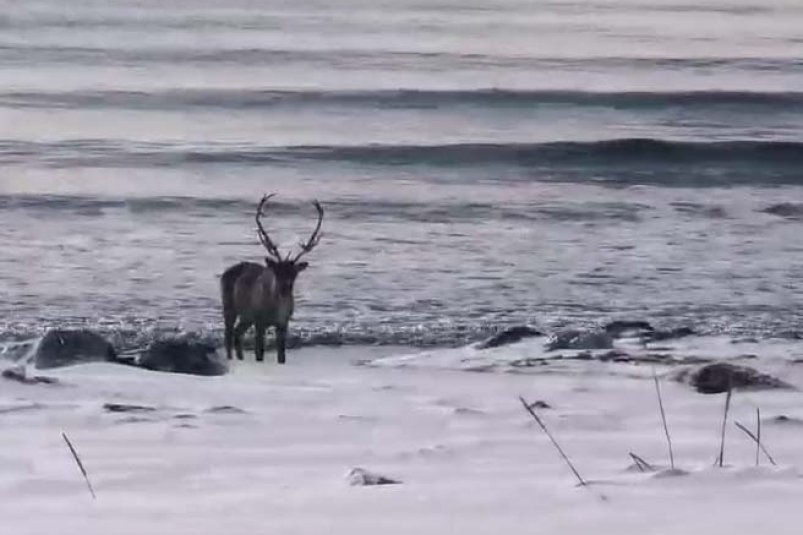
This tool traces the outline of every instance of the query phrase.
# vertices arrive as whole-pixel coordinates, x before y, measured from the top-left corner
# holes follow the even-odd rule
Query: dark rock
[[[702,357],[694,355],[688,355],[690,356],[673,357],[671,356],[663,361],[669,364],[680,364],[693,365],[706,364],[711,363],[713,359],[706,357]]]
[[[548,365],[552,359],[547,359],[540,357],[526,357],[528,358],[516,359],[509,362],[510,366],[514,368],[527,368],[531,367]]]
[[[137,355],[131,354],[118,354],[116,360],[117,363],[136,367],[138,358]]]
[[[556,350],[582,350],[613,349],[613,338],[608,332],[594,331],[588,331],[570,330],[560,332],[553,335],[547,343],[547,350],[551,351]]]
[[[370,472],[361,468],[354,468],[347,474],[347,480],[351,486],[370,486],[379,485],[400,484],[401,482],[385,476]]]
[[[708,364],[698,368],[683,370],[675,375],[675,379],[689,384],[701,393],[710,394],[727,392],[729,388],[745,390],[780,389],[793,389],[793,386],[781,380],[746,366],[739,366],[722,362]]]
[[[142,416],[127,416],[120,419],[115,422],[117,424],[130,424],[145,423],[149,423],[157,421],[155,419]]]
[[[51,330],[45,334],[38,345],[34,357],[35,368],[45,369],[72,365],[81,363],[96,362],[116,362],[116,352],[111,343],[98,334],[88,330]]]
[[[601,362],[630,362],[639,359],[636,359],[626,352],[616,349],[612,349],[602,354],[597,356],[596,360],[598,360]]]
[[[17,368],[10,368],[3,370],[1,374],[2,378],[25,384],[30,384],[29,380],[26,376],[25,368],[21,367]]]
[[[768,420],[770,423],[786,425],[803,425],[803,421],[799,418],[795,417],[791,417],[784,415],[779,415]]]
[[[786,202],[782,203],[774,204],[760,211],[789,219],[803,219],[803,203],[793,203]]]
[[[42,376],[38,376],[28,377],[25,367],[17,367],[15,368],[9,368],[2,371],[2,378],[29,385],[38,384],[58,384],[58,380],[54,378]]]
[[[606,324],[604,328],[605,332],[615,338],[621,337],[625,333],[633,332],[638,333],[655,331],[654,327],[649,322],[641,320],[616,320]]]
[[[655,342],[656,341],[662,341],[681,338],[697,334],[694,330],[688,327],[681,327],[663,331],[654,331],[654,332],[645,334],[644,337],[647,341]]]
[[[215,414],[247,414],[247,411],[233,406],[224,405],[222,406],[217,406],[209,408],[204,412]]]
[[[690,472],[679,468],[665,468],[655,472],[651,477],[658,479],[670,478],[677,477],[681,477],[685,476],[690,475]]]
[[[156,410],[154,407],[135,405],[129,404],[109,403],[105,403],[103,406],[104,410],[115,413],[140,412],[152,412]]]
[[[142,367],[151,370],[207,376],[224,375],[227,371],[227,366],[218,356],[214,346],[205,342],[185,339],[157,340],[139,357],[138,364]]]
[[[499,347],[517,342],[525,338],[543,336],[542,332],[534,328],[526,326],[515,326],[504,330],[498,333],[475,346],[479,349],[485,349]]]

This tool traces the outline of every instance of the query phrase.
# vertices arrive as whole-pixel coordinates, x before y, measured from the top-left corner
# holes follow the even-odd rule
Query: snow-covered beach
[[[799,531],[803,425],[801,394],[794,390],[734,392],[727,430],[724,468],[713,467],[718,451],[725,394],[703,395],[664,376],[661,385],[678,474],[668,471],[668,455],[650,365],[588,361],[570,369],[547,364],[536,369],[467,371],[458,368],[476,349],[444,350],[399,357],[406,348],[307,349],[290,352],[288,365],[235,363],[227,376],[205,377],[153,372],[103,362],[37,372],[58,379],[58,384],[25,385],[3,380],[0,398],[0,524],[18,534],[81,533],[347,533],[490,533],[500,531],[554,533],[794,533]],[[536,409],[589,485],[582,488],[517,398],[545,402]],[[755,467],[755,444],[733,425],[737,421],[754,430],[756,406],[762,408],[762,442],[778,464],[772,467],[763,454]],[[803,373],[790,361],[801,349],[786,343],[774,368],[789,383],[803,385]],[[357,467],[400,481],[395,485],[351,486],[347,475]],[[66,432],[82,458],[98,497],[93,501],[60,433]],[[543,340],[536,338],[486,352],[539,355]],[[629,454],[633,452],[654,466],[654,471],[638,472]]]

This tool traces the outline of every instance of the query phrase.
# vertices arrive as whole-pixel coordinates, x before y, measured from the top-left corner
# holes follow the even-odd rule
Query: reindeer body
[[[257,361],[264,360],[264,340],[265,332],[268,327],[274,327],[276,331],[276,343],[279,363],[285,363],[285,344],[287,328],[294,310],[294,299],[292,291],[284,294],[273,271],[268,267],[250,262],[241,262],[227,269],[221,277],[221,285],[227,357],[231,359],[232,345],[239,360],[243,360],[242,345],[242,337],[252,325],[255,329],[255,352]]]
[[[301,245],[301,250],[292,260],[289,254],[283,259],[262,225],[263,208],[272,195],[263,197],[257,208],[256,221],[259,238],[268,253],[265,265],[249,262],[241,262],[228,268],[221,276],[221,289],[225,334],[225,345],[228,359],[232,359],[232,346],[239,360],[243,360],[242,337],[252,325],[255,330],[255,353],[257,361],[264,361],[264,340],[266,328],[275,327],[276,337],[277,359],[278,364],[285,364],[286,336],[289,322],[294,312],[293,286],[297,275],[308,266],[307,262],[299,262],[300,257],[314,248],[319,241],[323,210],[317,201],[313,203],[318,213],[318,221],[315,229],[309,239]]]

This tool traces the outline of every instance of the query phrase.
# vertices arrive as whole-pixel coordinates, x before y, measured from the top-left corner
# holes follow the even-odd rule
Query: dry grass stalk
[[[636,466],[640,472],[650,471],[654,471],[654,467],[649,463],[639,456],[632,452],[629,452],[630,457],[632,458]]]
[[[772,465],[778,465],[773,458],[769,453],[765,447],[763,443],[761,443],[760,438],[739,422],[735,422],[736,427],[738,428],[751,438],[752,440],[756,442],[757,446],[765,455]]]
[[[756,442],[757,444],[756,448],[755,461],[755,465],[759,466],[760,457],[761,439],[761,427],[760,408],[756,406],[756,412],[757,434],[756,432],[757,438]]]
[[[93,499],[96,499],[96,495],[92,486],[86,470],[76,450],[67,436],[63,431],[62,436],[64,440],[69,448],[75,461],[83,476],[87,485],[89,491]]]
[[[673,451],[670,433],[669,432],[662,399],[659,380],[654,367],[653,370],[653,376],[658,399],[660,412],[667,441],[670,461],[671,470],[675,468]]]
[[[579,482],[581,486],[586,486],[587,484],[576,469],[571,461],[554,438],[542,420],[537,414],[532,407],[523,397],[519,396],[519,399],[527,412],[532,416],[548,437],[561,456],[569,467]]]
[[[727,419],[729,411],[730,404],[732,396],[732,386],[729,382],[728,392],[727,390],[724,410],[722,426],[721,431],[721,439],[720,450],[718,460],[719,468],[723,467],[724,461],[725,438],[726,430]]]

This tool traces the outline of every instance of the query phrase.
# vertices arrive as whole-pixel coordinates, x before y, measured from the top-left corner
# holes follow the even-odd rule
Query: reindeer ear
[[[265,261],[267,266],[272,269],[274,269],[276,265],[276,261],[269,257],[265,257]]]
[[[296,272],[299,273],[304,270],[308,267],[308,262],[304,261],[303,261],[296,264]]]

